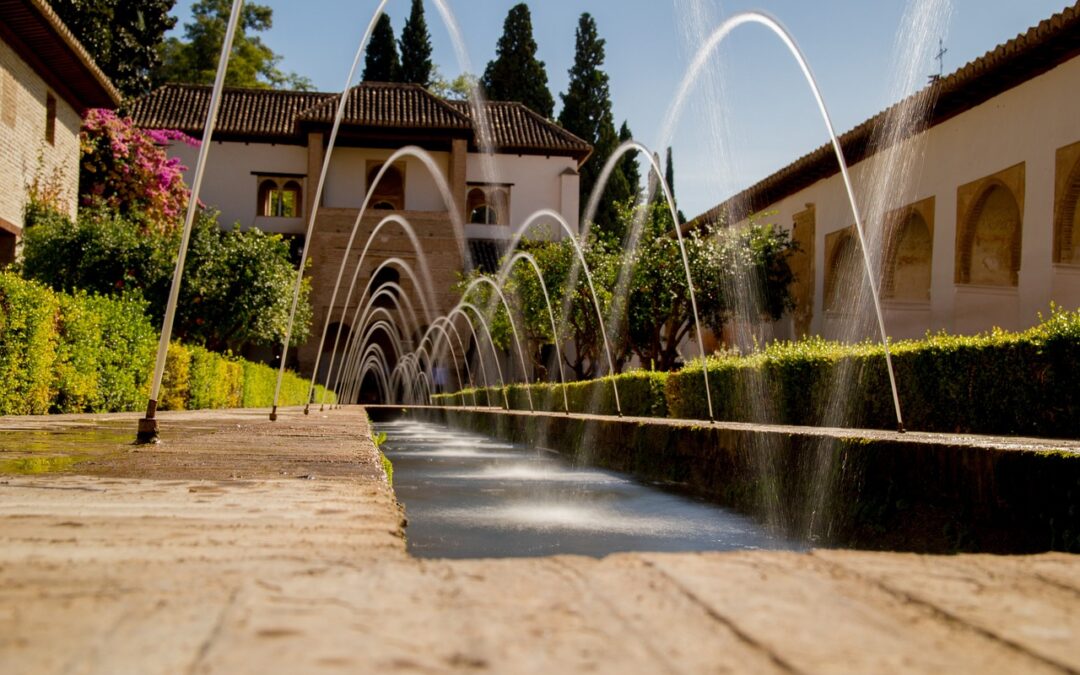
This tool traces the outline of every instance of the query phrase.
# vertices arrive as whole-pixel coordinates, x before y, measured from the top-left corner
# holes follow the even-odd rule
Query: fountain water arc
[[[539,221],[544,218],[550,218],[559,224],[568,237],[584,270],[600,328],[610,372],[617,413],[620,418],[622,414],[613,360],[602,311],[599,304],[591,273],[575,233],[566,220],[561,214],[551,209],[541,209],[530,215],[521,227],[517,229],[511,238],[507,250],[514,251],[526,233]],[[502,269],[508,265],[509,259],[500,268],[500,276],[503,272]]]
[[[673,193],[665,178],[657,157],[642,143],[629,139],[618,146],[605,163],[585,210],[584,222],[589,223],[598,207],[599,199],[616,165],[627,152],[636,151],[645,156],[657,178],[657,184],[662,192],[671,217],[679,247],[692,310],[699,352],[702,364],[709,422],[715,421],[703,338],[696,298],[696,293]],[[634,249],[637,245],[636,239],[633,244]],[[636,222],[635,229],[639,229]]]
[[[530,253],[523,251],[517,251],[509,260],[507,265],[502,268],[496,283],[500,286],[504,285],[509,274],[518,260],[526,261],[534,272],[540,285],[548,312],[559,370],[559,375],[564,403],[564,411],[569,415],[568,397],[564,373],[563,362],[558,331],[546,284],[536,259]]]
[[[422,247],[411,225],[407,219],[397,214],[390,214],[382,219],[373,230],[368,239],[357,263],[348,293],[339,318],[338,326],[331,351],[331,361],[327,370],[328,375],[334,372],[335,360],[343,326],[358,276],[361,270],[367,253],[378,232],[385,226],[392,223],[398,224],[406,234],[414,248],[421,266],[421,276],[427,285],[426,290],[430,297],[434,298],[434,290],[429,267],[423,254]],[[315,378],[312,378],[308,399],[311,400],[315,385]],[[327,315],[328,321],[332,313],[332,306]]]
[[[473,342],[477,348],[477,354],[480,364],[481,374],[486,388],[490,388],[491,382],[488,376],[486,366],[484,360],[480,354],[480,340],[472,320],[460,305],[456,305],[446,316],[451,326],[454,327],[456,333],[456,328],[450,319],[456,316],[461,316],[469,327],[471,333],[473,338]],[[474,392],[474,401],[476,400]]]
[[[461,361],[465,367],[467,379],[472,392],[474,403],[474,407],[478,407],[478,401],[475,390],[476,386],[469,364],[468,360],[465,356],[465,348],[461,337],[453,323],[444,316],[438,318],[433,324],[433,326],[438,326],[450,346],[453,359],[453,345],[450,336],[445,327],[447,324],[451,328],[457,337],[459,348],[462,354]]]
[[[459,249],[463,260],[470,261],[467,247],[465,241],[464,228],[445,179],[435,162],[427,152],[416,146],[406,146],[397,150],[383,163],[369,187],[351,230],[343,255],[328,307],[334,308],[351,251],[363,217],[378,185],[394,162],[404,157],[412,157],[422,163],[428,170],[448,207],[452,226],[459,245]],[[325,343],[332,311],[325,317],[319,344]],[[321,351],[316,357],[314,372],[318,372]],[[356,278],[355,274],[349,292],[350,298],[354,289]],[[426,312],[430,318],[430,312],[426,309]],[[286,341],[291,335],[291,328]]]
[[[199,204],[199,195],[208,159],[212,139],[221,103],[225,77],[234,40],[244,0],[234,0],[232,5],[219,59],[194,175],[174,271],[172,278],[152,375],[150,394],[145,415],[138,423],[136,443],[156,442],[158,438],[156,412],[179,295],[188,246],[196,212]]]
[[[522,343],[513,318],[513,313],[505,296],[497,283],[486,277],[480,277],[471,281],[462,295],[463,299],[468,297],[471,292],[477,288],[481,284],[487,284],[494,290],[505,308],[518,351],[522,373],[526,386],[525,388],[531,412],[533,412],[534,408],[531,390],[528,386],[529,382],[527,364],[526,366]]]
[[[270,418],[273,422],[277,417],[277,410],[287,357],[288,348],[294,326],[296,312],[312,235],[322,197],[329,168],[348,98],[348,92],[355,77],[357,68],[378,20],[389,0],[381,0],[375,10],[361,39],[346,79],[335,114],[327,149],[324,157],[308,222],[296,280],[294,287],[290,313],[284,340]],[[320,339],[325,341],[325,335]]]
[[[383,269],[393,265],[401,269],[407,275],[419,292],[418,297],[424,311],[425,318],[431,317],[432,313],[419,284],[416,276],[410,265],[402,259],[397,257],[389,257],[384,260],[375,270],[372,275],[374,279]],[[355,321],[360,312],[360,307],[365,301],[369,301],[368,294],[370,288],[366,287],[358,302],[357,308],[354,314],[353,326]],[[346,341],[346,350],[355,333],[354,331]],[[333,373],[328,371],[328,384]],[[339,367],[338,375],[340,378],[341,370]],[[334,387],[336,389],[337,383],[336,379]],[[325,342],[325,331],[324,331],[323,338]]]
[[[433,354],[432,358],[438,363],[439,357],[439,351],[435,340],[430,337],[431,329],[429,330],[420,341],[421,346],[426,342],[430,344]],[[461,377],[461,373],[452,344],[447,336],[447,341],[451,354],[451,360],[459,383],[463,381]],[[445,331],[440,327],[439,328],[445,336]],[[443,363],[445,368],[445,357]],[[432,328],[436,328],[433,323]]]
[[[364,321],[357,325],[356,333],[362,333],[364,337],[363,342],[354,343],[354,356],[363,352],[374,335],[373,328],[376,324],[383,323],[393,328],[393,333],[390,337],[398,357],[404,354],[400,331],[397,322],[386,307],[376,307]],[[402,311],[399,305],[399,314]],[[392,295],[388,290],[387,295]]]
[[[502,372],[498,357],[498,352],[493,340],[493,338],[490,328],[481,311],[474,305],[463,300],[458,303],[458,307],[462,309],[468,309],[473,311],[487,335],[489,344],[493,355],[504,400],[504,406],[506,410],[510,408],[508,399],[506,382]]]
[[[722,41],[735,29],[746,24],[759,24],[769,29],[781,40],[795,59],[811,90],[829,135],[839,166],[854,218],[864,264],[865,273],[869,284],[886,361],[899,433],[904,433],[904,428],[896,381],[880,298],[866,241],[864,225],[843,151],[816,79],[805,57],[792,36],[779,21],[762,12],[744,12],[727,19],[709,36],[688,68],[666,115],[659,147],[665,147],[669,141],[691,88],[696,82],[709,58]]]

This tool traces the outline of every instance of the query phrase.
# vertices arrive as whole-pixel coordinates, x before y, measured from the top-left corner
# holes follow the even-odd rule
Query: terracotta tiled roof
[[[1080,1],[1030,29],[866,121],[841,136],[840,140],[847,163],[852,166],[887,147],[873,145],[875,131],[882,127],[894,110],[925,97],[934,103],[925,128],[936,126],[1077,56],[1080,52]],[[699,222],[736,222],[819,181],[837,174],[839,167],[831,144],[826,144],[694,219],[689,226]]]
[[[471,120],[445,101],[418,85],[412,84],[382,83],[366,82],[349,90],[343,120],[343,124],[378,127],[442,129],[458,129],[467,130],[471,128]],[[302,121],[332,124],[340,101],[339,95],[332,95],[329,100],[302,113],[298,119]]]
[[[563,128],[539,115],[521,103],[490,101],[486,106],[488,121],[492,128],[493,142],[497,149],[504,152],[530,152],[538,150],[547,150],[568,154],[583,162],[591,153],[592,148],[588,143]],[[449,103],[471,118],[472,112],[470,103],[466,101],[453,101]]]
[[[102,72],[93,59],[45,0],[0,0],[0,39],[7,43],[45,79],[49,85],[81,112],[90,107],[113,108],[121,102],[121,95],[107,76]]]
[[[226,139],[304,143],[303,127],[332,125],[340,99],[338,94],[227,88],[224,93],[215,137]],[[466,102],[447,102],[417,85],[365,82],[349,90],[343,121],[346,127],[407,130],[436,130],[469,139],[476,146],[470,107]],[[504,152],[549,154],[571,156],[582,162],[592,151],[591,145],[518,103],[488,102],[486,107],[497,149]],[[211,94],[209,86],[169,84],[128,103],[126,111],[140,127],[178,129],[196,136],[201,135]]]
[[[224,90],[215,133],[221,137],[250,136],[264,137],[272,140],[297,137],[296,120],[300,114],[330,100],[336,100],[336,94],[259,89],[228,88]],[[129,102],[126,111],[139,127],[177,129],[196,136],[201,135],[211,97],[211,86],[167,84],[146,95]]]

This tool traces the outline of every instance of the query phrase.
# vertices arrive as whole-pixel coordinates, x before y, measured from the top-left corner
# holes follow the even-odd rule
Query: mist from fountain
[[[530,411],[534,410],[531,390],[528,386],[528,368],[526,364],[523,346],[513,316],[513,312],[510,305],[498,284],[486,277],[479,277],[469,282],[461,297],[465,299],[482,284],[490,287],[496,294],[505,309],[510,327],[518,350],[523,379],[526,385],[525,389],[529,403]]]

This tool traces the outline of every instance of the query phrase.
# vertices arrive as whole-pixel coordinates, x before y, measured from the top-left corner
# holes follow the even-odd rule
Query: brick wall
[[[80,116],[66,100],[50,91],[43,79],[5,43],[0,40],[0,219],[21,229],[27,188],[36,176],[43,180],[56,180],[62,196],[61,206],[73,216],[77,206]],[[54,144],[46,143],[46,101],[50,92],[57,98],[57,113]]]
[[[357,216],[358,210],[322,208],[319,212],[310,247],[312,291],[311,299],[314,317],[311,337],[297,352],[302,372],[311,373],[319,347],[319,341],[349,236]],[[423,306],[417,289],[407,274],[402,271],[400,284],[409,296],[422,327],[447,311],[459,300],[451,289],[464,265],[448,214],[444,212],[405,212],[395,212],[410,222],[415,231],[431,274],[435,297],[427,300],[433,315],[429,319],[423,316]],[[375,270],[389,257],[397,257],[408,262],[423,285],[420,261],[411,243],[397,224],[388,224],[383,228],[369,250],[358,278],[346,321],[351,326],[357,302]],[[360,255],[372,231],[388,212],[376,211],[365,215],[355,237],[330,322],[337,322],[340,318],[346,295]],[[412,349],[417,345],[406,344],[405,349]],[[402,333],[409,332],[402,326]],[[320,364],[321,371],[327,364]]]

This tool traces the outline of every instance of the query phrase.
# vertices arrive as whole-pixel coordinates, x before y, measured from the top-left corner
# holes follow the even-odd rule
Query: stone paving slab
[[[1015,557],[972,555],[946,557],[842,551],[614,555],[601,560],[571,556],[491,560],[418,560],[406,555],[400,510],[387,487],[360,408],[304,417],[291,409],[272,425],[261,411],[164,414],[165,444],[136,451],[112,431],[134,426],[135,416],[0,418],[0,458],[21,453],[19,439],[69,431],[70,451],[85,440],[74,431],[101,429],[91,459],[62,474],[0,477],[0,671],[5,673],[464,672],[533,673],[569,672],[670,673],[733,672],[1080,672],[1080,558],[1061,554]]]

